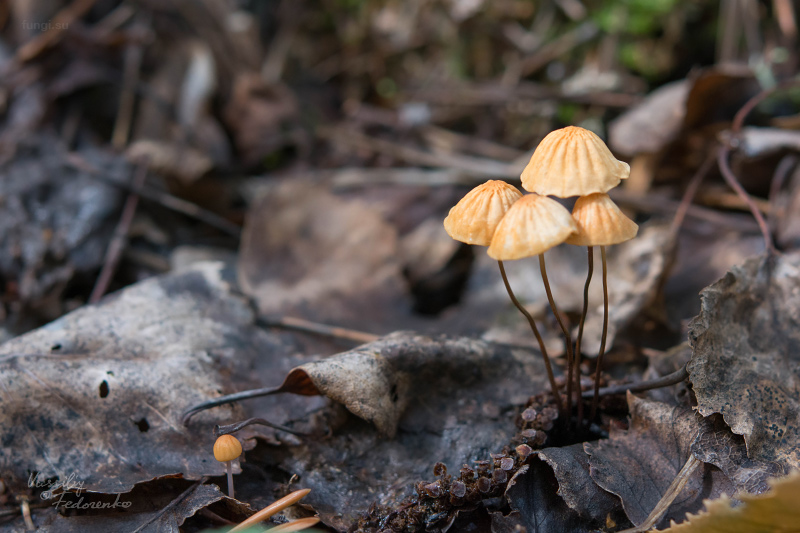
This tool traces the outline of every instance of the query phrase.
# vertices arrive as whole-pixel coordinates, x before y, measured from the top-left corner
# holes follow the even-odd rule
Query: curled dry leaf
[[[745,443],[743,437],[732,432],[719,415],[712,415],[709,419],[713,426],[702,432],[691,448],[693,455],[700,460],[713,465],[720,469],[731,481],[737,491],[759,494],[769,489],[768,479],[774,477],[783,475],[784,471],[782,466],[776,463],[761,461],[748,457]]]
[[[406,409],[415,398],[424,401],[429,409],[446,416],[458,397],[464,395],[475,399],[480,398],[484,409],[493,404],[499,408],[509,405],[512,399],[522,403],[530,392],[543,390],[546,380],[539,358],[533,353],[501,346],[469,338],[429,337],[408,332],[395,332],[374,342],[323,360],[305,364],[291,371],[281,387],[284,391],[302,394],[322,394],[342,404],[359,417],[373,424],[386,436],[393,437]]]
[[[188,429],[181,425],[180,416],[190,405],[240,388],[241,374],[251,374],[257,360],[286,358],[290,351],[281,339],[253,327],[254,315],[246,299],[232,293],[229,279],[219,264],[205,263],[179,274],[150,279],[109,296],[98,305],[84,307],[44,327],[0,345],[0,439],[8,445],[0,456],[0,476],[12,490],[26,490],[30,472],[38,472],[41,478],[79,479],[86,490],[101,492],[127,492],[137,483],[157,477],[181,473],[188,478],[222,474],[225,467],[210,456],[214,440],[211,429],[214,423],[246,418],[243,407],[226,407],[199,415]]]
[[[797,504],[800,500],[800,472],[795,470],[786,477],[769,479],[773,489],[768,493],[757,496],[745,494],[741,496],[742,506],[733,507],[731,498],[726,496],[713,500],[705,500],[706,510],[696,515],[688,515],[688,520],[680,525],[672,524],[665,532],[676,533],[768,533],[797,531],[800,520],[800,508]]]
[[[675,407],[659,402],[640,399],[629,393],[628,400],[631,417],[630,429],[623,431],[612,431],[609,439],[585,444],[584,448],[591,457],[589,461],[591,476],[600,487],[618,496],[629,519],[636,525],[641,524],[655,507],[689,457],[691,445],[703,427],[704,421],[688,407]],[[705,470],[701,467],[693,474],[682,492],[673,503],[667,516],[682,517],[685,512],[700,509],[701,498],[711,496],[707,491],[713,489],[713,483],[703,485]]]
[[[690,340],[694,355],[687,366],[697,399],[699,412],[705,416],[719,412],[735,434],[743,435],[749,457],[754,460],[777,463],[792,468],[800,468],[800,363],[800,253],[772,257],[758,256],[733,269],[726,276],[703,291],[701,314],[690,324]]]
[[[516,429],[515,416],[532,391],[546,390],[547,380],[541,359],[537,354],[465,338],[427,337],[407,332],[398,332],[356,349],[321,361],[300,366],[289,374],[283,389],[304,394],[321,392],[344,404],[347,408],[394,438],[388,439],[362,420],[350,415],[329,422],[327,439],[308,439],[296,446],[276,450],[270,454],[281,470],[297,474],[302,485],[313,490],[304,501],[313,506],[327,525],[346,531],[374,502],[387,507],[387,513],[413,494],[416,482],[431,478],[431,466],[441,461],[454,473],[464,463],[487,459],[490,451],[502,449]]]
[[[410,309],[399,262],[396,230],[385,222],[377,211],[361,201],[342,199],[306,182],[287,182],[279,185],[252,206],[243,234],[239,266],[239,281],[244,291],[255,299],[261,313],[298,315],[307,319],[363,328],[363,318],[368,316],[371,324],[389,324],[388,318],[401,309]]]

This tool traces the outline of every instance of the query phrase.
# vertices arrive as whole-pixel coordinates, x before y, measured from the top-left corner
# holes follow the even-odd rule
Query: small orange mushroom
[[[238,439],[232,435],[228,434],[219,436],[213,447],[213,451],[215,459],[226,464],[228,487],[228,493],[230,498],[234,498],[234,491],[231,460],[232,461],[241,456],[242,452],[242,446]]]

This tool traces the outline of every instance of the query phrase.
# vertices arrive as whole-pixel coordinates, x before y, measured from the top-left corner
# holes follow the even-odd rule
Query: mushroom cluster
[[[595,416],[600,371],[607,333],[608,309],[607,274],[605,247],[627,241],[636,235],[639,227],[621,212],[606,193],[630,175],[628,163],[616,160],[600,137],[585,129],[572,126],[551,132],[541,141],[521,175],[523,188],[531,194],[523,195],[514,187],[504,182],[491,180],[470,191],[450,212],[444,223],[446,231],[454,239],[470,244],[488,246],[488,255],[497,260],[506,289],[513,303],[527,319],[538,342],[546,367],[555,401],[561,413],[571,417],[573,376],[580,399],[580,346],[588,305],[588,292],[593,271],[593,246],[600,246],[604,295],[604,320],[600,351],[597,358],[595,389],[591,419]],[[537,255],[548,301],[565,338],[568,368],[565,412],[544,344],[532,317],[515,297],[506,277],[503,261],[521,259]],[[584,290],[584,303],[576,344],[573,351],[572,338],[559,313],[548,282],[544,252],[564,242],[588,247],[589,270]],[[549,196],[564,198],[578,196],[572,213]],[[583,419],[583,403],[578,400],[578,420]]]

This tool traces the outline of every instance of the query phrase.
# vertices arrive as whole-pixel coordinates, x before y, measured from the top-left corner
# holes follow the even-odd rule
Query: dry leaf
[[[214,437],[210,428],[224,420],[242,420],[247,412],[239,405],[197,415],[189,429],[181,426],[180,415],[192,404],[239,389],[265,361],[272,361],[272,373],[283,364],[291,365],[290,350],[278,337],[253,327],[254,314],[246,298],[232,293],[230,282],[220,264],[206,263],[176,275],[150,279],[109,296],[98,305],[84,307],[40,329],[0,345],[0,436],[6,447],[0,458],[0,476],[13,491],[27,490],[29,473],[38,472],[42,478],[79,479],[87,491],[126,492],[139,482],[177,473],[189,478],[222,474],[224,466],[210,458]],[[282,411],[277,408],[270,413],[280,424]]]
[[[713,500],[705,500],[706,510],[696,515],[688,515],[686,522],[679,524],[672,523],[670,527],[664,531],[672,533],[789,533],[796,532],[800,523],[800,471],[794,471],[786,477],[771,479],[772,491],[758,496],[745,494],[741,496],[743,504],[737,507],[732,507],[732,500],[726,496]]]
[[[644,521],[655,507],[689,457],[691,445],[701,431],[702,421],[690,408],[672,406],[658,402],[638,398],[629,393],[628,400],[631,416],[630,428],[626,431],[612,431],[609,439],[585,444],[584,448],[591,457],[589,461],[591,477],[605,490],[620,497],[624,510],[633,524],[638,525]],[[710,489],[703,485],[704,469],[698,469],[692,476],[683,491],[671,506],[668,516],[681,516],[687,511],[699,509],[701,498],[710,496],[703,491]]]
[[[525,531],[529,533],[583,533],[587,531],[585,520],[567,506],[564,501],[555,493],[558,485],[552,471],[541,461],[534,461],[530,464],[522,467],[510,480],[505,495],[513,511],[507,516],[497,513],[492,513],[492,531],[499,533]]]
[[[590,476],[589,457],[584,450],[583,443],[557,448],[546,448],[534,453],[552,468],[558,483],[558,494],[572,510],[595,523],[603,523],[607,516],[620,510],[620,502],[616,497],[600,488]]]
[[[413,492],[415,482],[429,478],[433,464],[443,462],[454,472],[464,463],[487,459],[490,451],[501,450],[516,429],[515,416],[532,392],[546,390],[547,380],[539,354],[465,338],[428,337],[406,332],[398,332],[348,352],[296,368],[287,378],[284,390],[306,394],[319,391],[344,404],[347,408],[394,438],[389,439],[377,432],[374,427],[353,416],[336,416],[336,411],[328,413],[325,428],[331,436],[324,439],[310,439],[270,454],[281,470],[297,474],[302,485],[313,490],[305,500],[317,510],[326,524],[344,531],[375,503],[395,507]]]
[[[690,80],[679,80],[665,85],[653,91],[640,103],[628,110],[609,124],[609,145],[614,152],[627,156],[632,156],[642,152],[657,153],[678,135],[685,115],[686,101],[691,85]]]
[[[456,397],[465,396],[480,403],[482,410],[494,411],[501,410],[514,401],[524,403],[527,394],[545,389],[546,380],[540,355],[467,338],[429,337],[408,332],[396,332],[374,342],[323,360],[305,364],[291,371],[281,387],[283,391],[301,394],[323,394],[342,404],[359,417],[373,424],[384,434],[390,437],[395,435],[399,421],[412,400],[424,401],[430,414],[434,412],[446,417],[456,404]],[[423,417],[414,421],[425,427],[431,423]]]
[[[274,190],[252,206],[242,239],[239,267],[239,281],[244,291],[255,299],[261,313],[297,315],[307,319],[370,330],[375,325],[389,326],[392,317],[410,307],[400,266],[396,231],[371,207],[358,200],[344,200],[306,182],[287,182],[277,186]]]
[[[800,365],[800,253],[770,257],[756,257],[733,269],[722,279],[702,292],[702,312],[690,325],[690,341],[694,352],[688,368],[697,399],[699,412],[705,416],[720,413],[733,432],[744,436],[749,457],[755,460],[778,463],[786,467],[800,467]]]

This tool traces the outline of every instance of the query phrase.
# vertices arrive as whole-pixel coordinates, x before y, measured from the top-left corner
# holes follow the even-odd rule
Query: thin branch
[[[757,223],[762,234],[765,244],[765,248],[770,255],[776,252],[769,228],[760,210],[756,204],[739,182],[729,165],[730,147],[722,145],[718,150],[717,155],[718,165],[725,181],[740,197],[747,204]]]
[[[238,239],[241,232],[241,228],[223,217],[185,200],[160,191],[155,190],[144,185],[138,188],[120,182],[110,177],[87,161],[79,153],[71,152],[66,155],[66,164],[104,182],[127,191],[135,193],[142,198],[159,204],[166,208],[195,219],[226,233]]]
[[[598,392],[598,396],[605,396],[623,394],[629,392],[641,392],[675,385],[684,381],[690,376],[685,366],[680,369],[668,375],[652,380],[601,388]],[[582,397],[588,399],[594,395],[594,391],[589,390],[583,393]]]
[[[318,323],[295,317],[285,316],[274,319],[270,319],[260,318],[256,323],[263,327],[274,327],[331,337],[362,343],[374,342],[381,336],[373,334],[345,328]]]
[[[127,198],[120,219],[108,248],[103,266],[89,299],[89,303],[95,303],[99,301],[107,290],[116,270],[128,240],[128,234],[138,205],[139,197],[137,193],[130,193]],[[147,161],[141,161],[136,168],[132,186],[134,190],[142,188],[147,175]]]

